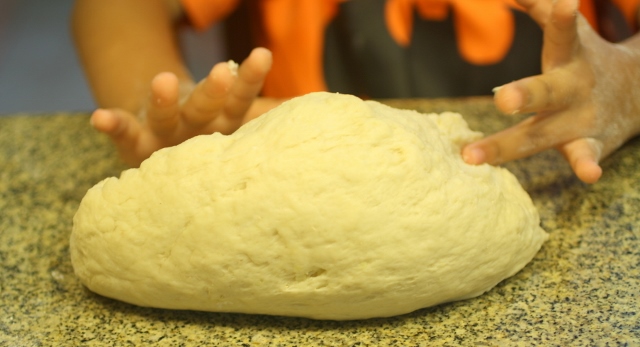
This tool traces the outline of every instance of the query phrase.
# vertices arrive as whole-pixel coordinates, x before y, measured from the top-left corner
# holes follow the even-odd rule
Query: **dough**
[[[216,134],[196,137],[177,146],[157,151],[138,168],[124,171],[120,178],[107,178],[89,190],[75,215],[70,244],[71,259],[77,276],[93,292],[137,305],[163,308],[311,317],[317,319],[348,320],[397,315],[445,302],[477,297],[524,267],[537,252],[548,235],[539,227],[539,216],[530,199],[513,175],[501,167],[465,165],[459,153],[461,145],[481,135],[470,130],[459,114],[449,113],[426,115],[340,94],[314,93],[291,100],[227,136]]]

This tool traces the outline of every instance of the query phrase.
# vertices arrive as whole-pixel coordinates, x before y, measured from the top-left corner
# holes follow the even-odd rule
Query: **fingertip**
[[[257,47],[252,50],[252,54],[256,54],[261,56],[265,58],[271,59],[272,57],[272,53],[269,49],[262,47]]]
[[[499,87],[494,88],[494,101],[498,109],[502,112],[506,114],[518,114],[523,107],[525,98],[524,94],[520,88],[514,83],[510,83]]]
[[[177,101],[179,92],[179,81],[177,76],[170,72],[163,72],[156,75],[151,81],[152,101],[159,106],[164,106],[171,105]]]
[[[601,177],[603,172],[598,163],[602,155],[603,146],[602,142],[593,138],[581,138],[564,144],[558,148],[569,163],[576,176],[583,182],[591,184],[596,183]]]
[[[108,134],[115,132],[118,127],[118,119],[116,115],[112,112],[108,110],[104,109],[96,109],[93,113],[90,118],[90,123],[93,128],[101,132]]]
[[[217,80],[223,78],[233,77],[231,70],[228,66],[229,62],[220,62],[216,64],[215,64],[208,74],[208,77],[213,80]]]
[[[574,171],[579,179],[584,182],[589,184],[593,184],[599,181],[601,177],[603,172],[601,167],[596,161],[589,159],[580,159],[575,163]]]
[[[200,89],[205,90],[206,94],[211,96],[218,95],[223,95],[227,93],[236,79],[238,77],[233,75],[228,65],[228,62],[221,62],[214,65],[205,79],[199,86]]]
[[[165,83],[175,81],[177,82],[178,80],[177,76],[174,73],[170,72],[159,72],[152,80],[152,84],[163,83]]]
[[[154,77],[151,82],[152,91],[156,92],[160,92],[165,91],[179,84],[179,81],[176,75],[170,72],[161,72]]]
[[[476,147],[470,146],[466,146],[462,152],[462,158],[467,164],[478,165],[486,163],[487,156],[485,152],[481,149]]]
[[[252,61],[251,65],[253,66],[252,70],[254,70],[261,75],[268,73],[271,68],[272,63],[273,59],[271,51],[267,49],[262,47],[258,47],[253,49],[246,61]]]

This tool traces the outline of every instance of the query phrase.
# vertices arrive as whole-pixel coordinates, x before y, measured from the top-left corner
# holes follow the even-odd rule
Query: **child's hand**
[[[600,160],[610,154],[631,138],[640,133],[640,37],[633,38],[620,45],[611,44],[600,38],[577,12],[578,0],[518,0],[533,18],[540,24],[544,31],[544,42],[542,58],[542,75],[530,77],[504,85],[496,91],[495,102],[498,108],[508,114],[536,113],[529,118],[513,127],[466,146],[463,150],[463,156],[467,162],[475,164],[486,163],[497,164],[531,155],[554,147],[562,153],[579,179],[587,183],[595,183],[601,176]]]
[[[123,160],[129,165],[137,166],[155,151],[164,147],[176,145],[196,135],[218,132],[226,134],[232,133],[245,122],[258,115],[257,111],[248,112],[250,108],[261,108],[254,103],[262,87],[263,82],[271,66],[271,52],[262,48],[256,48],[239,67],[236,75],[229,63],[220,63],[214,66],[209,75],[196,85],[180,86],[178,79],[173,73],[159,73],[151,83],[151,92],[142,114],[136,115],[121,109],[99,109],[94,112],[91,118],[92,125],[99,131],[108,135],[115,144]],[[269,103],[273,107],[273,101],[263,100],[257,102]]]

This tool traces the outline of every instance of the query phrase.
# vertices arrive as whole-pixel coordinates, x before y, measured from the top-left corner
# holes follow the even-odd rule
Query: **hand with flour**
[[[158,149],[178,144],[196,135],[217,132],[230,134],[244,123],[280,102],[271,99],[257,98],[272,61],[271,52],[263,48],[254,49],[239,67],[234,63],[223,62],[215,65],[208,76],[196,84],[185,66],[176,43],[176,27],[183,17],[182,10],[176,1],[148,1],[136,2],[119,0],[106,2],[98,1],[77,1],[73,12],[73,33],[86,74],[99,107],[93,114],[91,120],[94,128],[110,137],[124,161],[129,165],[136,166]]]
[[[149,95],[137,114],[121,108],[99,109],[94,112],[91,118],[92,125],[99,131],[108,135],[115,144],[123,160],[133,166],[137,166],[158,149],[178,144],[196,135],[218,132],[229,135],[246,122],[262,113],[260,104],[272,104],[268,99],[263,99],[259,102],[253,103],[261,87],[261,83],[269,69],[271,58],[270,52],[265,49],[256,49],[239,68],[232,62],[217,63],[208,76],[196,85],[191,81],[181,82],[175,74],[168,72],[160,73],[153,78],[149,90]]]
[[[507,114],[519,114],[534,113],[534,115],[515,126],[468,145],[463,150],[463,156],[467,162],[475,164],[485,163],[496,164],[529,156],[553,147],[562,153],[579,179],[587,183],[596,183],[603,173],[599,161],[616,150],[627,141],[640,133],[640,34],[618,44],[610,44],[594,32],[584,18],[577,13],[578,0],[539,1],[533,0],[518,0],[544,30],[544,44],[542,58],[542,75],[522,79],[497,88],[495,95],[495,103],[500,110]]]

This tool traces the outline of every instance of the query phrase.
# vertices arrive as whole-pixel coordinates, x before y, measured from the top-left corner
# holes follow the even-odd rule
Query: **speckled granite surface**
[[[106,139],[90,130],[87,114],[38,116],[18,115],[0,118],[0,342],[0,346],[137,346],[146,345],[171,346],[537,346],[639,346],[640,339],[640,141],[635,139],[603,163],[605,174],[600,183],[589,187],[575,179],[559,155],[549,152],[506,165],[518,177],[540,211],[543,227],[550,232],[550,239],[527,267],[489,292],[477,298],[421,310],[400,317],[348,322],[316,321],[294,318],[164,310],[136,307],[97,296],[83,288],[73,273],[68,254],[68,242],[74,214],[87,189],[105,177],[119,174],[123,168]],[[394,106],[436,112],[451,110],[461,112],[473,128],[489,133],[505,126],[515,120],[496,113],[488,99],[400,101],[389,102]]]

